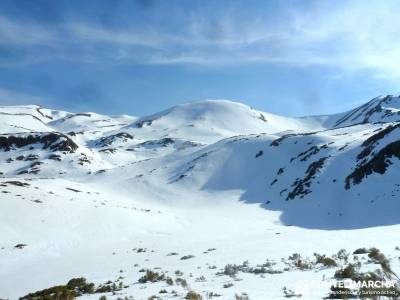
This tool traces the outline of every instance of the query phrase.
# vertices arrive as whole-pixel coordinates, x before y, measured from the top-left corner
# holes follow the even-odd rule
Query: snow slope
[[[336,115],[331,116],[326,120],[325,125],[327,127],[340,127],[364,123],[388,122],[399,121],[400,119],[400,100],[399,96],[388,95],[377,97],[366,103],[348,112],[343,113]]]
[[[207,100],[179,105],[147,117],[140,118],[133,123],[130,127],[142,129],[134,131],[139,134],[143,134],[147,137],[155,133],[157,137],[166,136],[170,136],[183,138],[192,137],[197,141],[204,142],[214,142],[222,138],[240,134],[248,134],[265,132],[270,133],[278,132],[288,130],[303,130],[308,131],[317,126],[318,129],[319,124],[313,120],[304,120],[296,118],[283,117],[255,110],[246,105],[226,100]]]
[[[329,287],[309,290],[299,289],[300,280],[314,280],[328,282],[333,279],[335,272],[349,263],[335,254],[344,247],[349,253],[360,247],[379,247],[387,256],[394,271],[400,271],[396,238],[400,230],[399,200],[400,188],[397,178],[400,154],[400,121],[397,117],[399,98],[389,96],[377,98],[350,112],[329,116],[289,118],[258,111],[242,104],[224,100],[209,100],[180,105],[147,117],[107,116],[91,113],[71,113],[30,106],[0,107],[0,262],[0,298],[15,299],[34,291],[65,283],[71,278],[83,276],[98,286],[110,281],[117,284],[113,293],[106,291],[83,295],[78,299],[97,299],[104,294],[109,299],[132,296],[136,299],[147,299],[155,294],[160,299],[184,299],[189,291],[194,291],[206,298],[219,293],[219,299],[232,299],[244,293],[251,299],[285,299],[284,287],[303,294],[304,299],[320,299],[329,295]],[[165,280],[144,283],[139,280],[148,269],[173,279],[173,286]],[[338,264],[334,267],[326,267],[315,261],[314,252],[334,257]],[[363,270],[379,268],[379,264],[367,258],[367,254],[348,258],[361,260]],[[289,256],[298,252],[311,268],[299,268]],[[228,265],[236,265],[236,274],[230,274]]]

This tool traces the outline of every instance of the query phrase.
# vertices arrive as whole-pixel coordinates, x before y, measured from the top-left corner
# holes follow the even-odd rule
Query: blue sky
[[[204,99],[228,99],[242,102],[262,110],[285,115],[327,114],[347,110],[381,94],[397,94],[400,75],[400,30],[400,1],[340,1],[247,0],[237,1],[111,0],[107,1],[95,0],[78,1],[70,0],[1,0],[0,5],[0,103],[5,105],[34,103],[49,107],[74,111],[93,111],[110,114],[146,115],[180,103]]]

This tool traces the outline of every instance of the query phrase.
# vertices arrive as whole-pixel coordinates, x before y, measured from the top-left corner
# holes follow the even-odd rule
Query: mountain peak
[[[340,114],[334,123],[334,127],[339,127],[352,125],[357,124],[373,123],[382,122],[392,122],[400,120],[400,98],[397,96],[389,95],[377,97],[366,103],[346,113]]]

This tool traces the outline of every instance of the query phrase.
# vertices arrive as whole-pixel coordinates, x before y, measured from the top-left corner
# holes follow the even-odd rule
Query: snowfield
[[[73,291],[78,299],[159,299],[283,299],[291,297],[306,299],[336,298],[330,289],[331,283],[342,279],[373,278],[397,280],[396,273],[400,273],[400,213],[400,183],[398,175],[400,164],[400,98],[392,96],[377,97],[352,111],[336,115],[289,118],[258,111],[242,104],[224,100],[209,100],[180,105],[147,117],[107,116],[94,113],[72,113],[31,106],[0,106],[0,299],[52,299],[27,294],[56,286],[65,293],[53,299],[69,299],[66,293]],[[71,278],[86,277],[85,289],[71,285]],[[313,282],[326,283],[320,287],[308,287]]]

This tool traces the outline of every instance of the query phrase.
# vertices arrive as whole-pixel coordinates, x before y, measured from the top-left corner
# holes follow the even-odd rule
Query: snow
[[[301,130],[308,131],[315,128],[316,122],[311,120],[296,118],[282,117],[253,109],[246,105],[226,100],[206,100],[179,105],[156,114],[138,119],[131,125],[133,132],[139,135],[145,134],[147,139],[149,135],[159,138],[166,135],[175,137],[184,138],[192,137],[193,140],[207,143],[214,142],[220,139],[240,134],[250,134],[266,132],[271,133],[289,130]],[[142,126],[139,131],[138,126]],[[152,124],[149,126],[149,120]]]
[[[355,169],[376,158],[377,154],[400,138],[397,115],[374,112],[365,123],[366,117],[349,118],[338,124],[348,113],[330,116],[290,118],[259,111],[242,104],[224,100],[207,100],[180,105],[147,117],[107,116],[91,113],[71,113],[30,106],[0,107],[0,132],[6,137],[35,135],[44,136],[50,132],[61,132],[77,145],[77,149],[52,150],[43,142],[21,146],[11,144],[9,151],[0,142],[0,298],[17,299],[25,294],[67,282],[71,278],[83,276],[97,285],[123,277],[124,288],[115,294],[105,293],[109,300],[132,295],[136,299],[146,299],[155,294],[162,299],[183,299],[189,290],[202,294],[204,299],[210,292],[221,294],[218,299],[234,299],[235,294],[247,293],[250,299],[284,299],[283,287],[294,290],[301,280],[331,280],[337,268],[315,267],[310,270],[288,269],[282,260],[297,252],[311,259],[315,252],[331,256],[344,247],[350,253],[361,247],[377,247],[389,257],[393,270],[400,271],[396,238],[400,232],[399,199],[400,189],[397,178],[399,159],[394,155],[384,157],[391,162],[383,174],[373,170],[358,183],[352,181],[346,190],[346,179]],[[241,265],[246,260],[252,268],[263,264],[268,260],[275,262],[274,269],[283,273],[261,275],[239,272],[235,278],[221,274],[227,264]],[[141,269],[150,269],[177,278],[175,271],[180,270],[189,287],[169,286],[165,281],[151,283],[137,283],[142,274]],[[369,109],[381,104],[388,111],[397,112],[397,98],[381,97],[354,111],[368,113]],[[314,289],[303,295],[303,299],[320,299],[328,295],[330,289]],[[358,158],[366,147],[366,141],[373,139],[371,150],[363,160]],[[363,269],[379,267],[364,259]],[[98,299],[101,294],[86,295],[78,299]],[[14,248],[18,244],[26,244],[22,249]],[[188,255],[195,256],[188,259],[180,259]],[[164,288],[169,293],[159,294]]]

